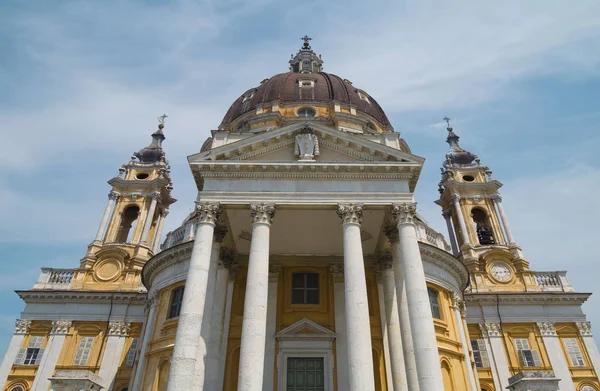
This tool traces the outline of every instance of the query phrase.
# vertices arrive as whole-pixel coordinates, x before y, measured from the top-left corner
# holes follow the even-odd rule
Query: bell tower
[[[502,183],[494,179],[488,166],[482,165],[478,156],[462,148],[459,144],[459,136],[455,133],[449,123],[450,119],[446,117],[448,134],[447,139],[450,149],[446,155],[446,159],[441,169],[442,178],[439,184],[440,199],[436,203],[442,207],[444,217],[446,221],[453,253],[466,265],[470,272],[474,289],[494,290],[494,286],[506,291],[508,283],[516,289],[528,290],[529,286],[537,288],[533,275],[529,270],[529,264],[523,257],[521,248],[516,244],[504,209],[499,191]]]
[[[146,261],[157,253],[164,219],[168,213],[170,205],[176,201],[171,195],[172,187],[170,176],[170,166],[161,145],[165,138],[163,131],[166,114],[159,118],[158,130],[152,134],[152,141],[148,146],[133,154],[131,160],[120,168],[118,175],[108,181],[112,188],[108,196],[108,201],[95,238],[89,246],[71,283],[71,289],[138,290],[141,286],[141,270]]]

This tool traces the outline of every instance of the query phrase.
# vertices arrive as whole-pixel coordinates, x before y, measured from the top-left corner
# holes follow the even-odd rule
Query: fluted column
[[[262,390],[263,382],[268,296],[269,267],[270,228],[275,212],[275,207],[271,204],[260,203],[251,205],[252,231],[252,237],[249,258],[243,317],[238,382],[238,391]]]
[[[459,253],[456,241],[456,239],[451,219],[451,212],[449,211],[444,211],[442,214],[445,220],[447,227],[449,236],[449,240],[451,245],[453,255],[457,255]]]
[[[511,245],[515,245],[515,241],[510,227],[509,222],[504,210],[502,202],[502,197],[497,194],[493,197],[494,203],[495,203],[499,213],[509,246]]]
[[[339,205],[337,212],[342,221],[343,229],[344,275],[346,322],[348,343],[349,391],[374,391],[374,375],[370,324],[364,261],[360,229],[362,218],[362,207],[358,205]]]
[[[452,194],[451,198],[453,203],[454,208],[457,218],[461,232],[461,236],[463,244],[470,243],[469,237],[466,225],[460,204],[460,196],[457,194]]]
[[[94,242],[103,242],[109,220],[114,210],[115,203],[118,196],[117,192],[111,191],[108,195],[109,200],[108,201],[98,230]]]
[[[143,326],[141,345],[141,348],[139,352],[137,362],[135,366],[135,374],[130,381],[129,390],[140,390],[143,380],[144,369],[145,365],[146,353],[151,339],[155,321],[155,315],[157,302],[156,297],[156,292],[150,291],[148,297],[145,310],[146,320]]]
[[[452,305],[458,332],[462,346],[463,353],[465,357],[465,366],[467,377],[468,377],[469,391],[477,391],[481,389],[477,387],[477,382],[472,363],[469,348],[470,341],[467,341],[467,334],[464,325],[462,312],[464,308],[464,303],[460,296],[456,293],[453,293],[452,300]]]
[[[178,391],[188,389],[195,379],[194,371],[205,372],[203,361],[198,364],[196,358],[199,349],[206,352],[206,341],[201,339],[201,328],[206,298],[208,277],[211,258],[214,230],[220,211],[220,206],[215,203],[199,203],[197,207],[199,216],[195,238],[178,322],[167,391]]]
[[[151,194],[151,201],[148,212],[146,216],[141,238],[141,243],[148,244],[149,235],[157,205],[159,195],[158,191]]]
[[[108,337],[105,346],[100,367],[98,374],[102,380],[104,389],[108,391],[112,391],[115,379],[121,360],[126,338],[128,336],[131,324],[129,322],[117,321],[111,321],[109,324]]]
[[[414,220],[416,213],[416,204],[411,203],[395,204],[392,210],[396,217],[399,236],[397,263],[393,266],[395,271],[401,269],[403,273],[396,274],[397,286],[405,285],[413,342],[420,391],[436,391],[443,390],[443,383],[435,331],[423,265],[419,248]]]
[[[402,344],[403,344],[400,327],[395,281],[394,276],[392,255],[389,253],[382,253],[379,258],[378,267],[383,287],[383,296],[385,316],[385,320],[390,358],[390,365],[392,374],[393,386],[393,391],[409,391],[407,382]]]
[[[553,370],[557,378],[559,378],[559,391],[577,391],[573,381],[571,373],[569,369],[570,365],[567,361],[567,357],[565,355],[555,328],[554,323],[548,322],[537,322],[537,326],[539,330]]]
[[[0,367],[0,386],[3,386],[6,382],[8,376],[23,342],[25,336],[29,331],[31,324],[31,320],[16,319],[15,324],[15,331]]]
[[[406,287],[404,281],[404,277],[403,270],[397,266],[393,266],[398,310],[402,340],[402,346],[408,389],[411,391],[419,391],[419,384],[413,344],[410,320],[410,316],[408,310],[408,304],[406,296]],[[393,265],[398,265],[399,260],[398,251],[398,246],[399,236],[397,226],[387,226],[385,229],[385,234],[391,245],[392,257]]]
[[[49,379],[53,374],[67,334],[71,326],[71,321],[65,320],[52,321],[52,327],[49,339],[42,358],[40,362],[36,376],[30,391],[47,391],[50,385],[50,381]]]

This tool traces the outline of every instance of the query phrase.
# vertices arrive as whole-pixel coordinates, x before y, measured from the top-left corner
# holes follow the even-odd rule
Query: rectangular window
[[[584,366],[585,364],[579,345],[576,338],[564,338],[565,346],[571,362],[572,366]]]
[[[477,368],[490,368],[488,354],[486,348],[485,343],[483,339],[479,339],[475,340],[471,340],[471,342],[475,363]]]
[[[531,349],[527,338],[516,338],[515,342],[521,366],[526,367],[542,367],[541,359],[537,350]]]
[[[94,336],[88,336],[86,337],[81,337],[79,345],[75,357],[73,365],[82,366],[86,366],[91,350],[94,340]]]
[[[22,365],[39,365],[40,362],[43,355],[44,349],[41,349],[44,338],[43,336],[31,336],[27,348],[21,348],[18,353],[15,359],[15,364]]]
[[[430,288],[427,288],[428,292],[431,310],[434,319],[442,319],[441,314],[439,303],[439,296],[438,292]]]
[[[126,365],[129,367],[133,367],[137,353],[139,349],[139,338],[134,338],[129,349],[126,359]]]
[[[184,291],[184,287],[180,287],[175,289],[174,289],[172,293],[170,306],[169,308],[168,319],[174,318],[179,316],[181,308]]]
[[[287,362],[286,391],[324,391],[324,358],[302,357],[300,358],[288,357]]]
[[[292,304],[319,304],[319,273],[292,273]]]

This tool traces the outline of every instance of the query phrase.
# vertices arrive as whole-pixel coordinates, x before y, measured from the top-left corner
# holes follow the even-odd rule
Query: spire
[[[141,163],[156,163],[161,161],[164,157],[165,153],[162,149],[162,143],[165,139],[163,131],[165,119],[168,117],[165,113],[162,116],[158,117],[158,130],[151,135],[152,141],[148,146],[142,149],[138,152],[133,155],[138,158]]]
[[[446,161],[444,164],[445,166],[450,165],[471,165],[475,159],[478,164],[478,159],[477,155],[467,151],[460,147],[459,142],[459,136],[453,132],[453,129],[450,125],[450,120],[447,116],[443,118],[447,123],[447,127],[448,135],[446,141],[450,147],[450,151],[446,155]]]
[[[295,56],[293,55],[289,62],[290,66],[290,71],[298,73],[302,73],[321,72],[323,62],[320,55],[317,55],[312,49],[310,45],[311,38],[306,35],[300,39],[303,40],[303,45]]]

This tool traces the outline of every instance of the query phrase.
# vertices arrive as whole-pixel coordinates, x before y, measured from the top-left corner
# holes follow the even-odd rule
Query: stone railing
[[[165,250],[180,244],[183,243],[194,240],[195,228],[195,220],[189,220],[185,225],[178,228],[171,232],[167,233],[165,240],[161,246],[161,250]]]
[[[442,234],[439,233],[428,226],[424,223],[416,219],[417,235],[418,241],[432,245],[441,249],[445,251],[450,251],[450,247],[446,242]]]
[[[574,290],[566,276],[566,271],[557,271],[553,272],[534,272],[535,279],[537,283],[540,287],[542,291],[574,292]]]
[[[48,289],[64,289],[68,288],[74,276],[74,269],[62,269],[46,268],[42,268],[38,281],[34,284],[33,289],[37,289],[41,290]]]

